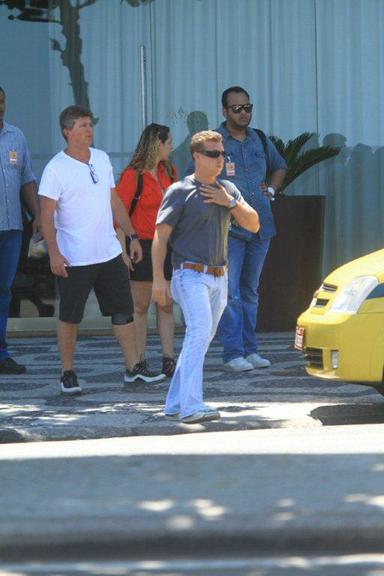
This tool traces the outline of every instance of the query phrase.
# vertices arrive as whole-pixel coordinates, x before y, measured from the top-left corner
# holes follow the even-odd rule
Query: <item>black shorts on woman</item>
[[[153,282],[153,274],[151,253],[152,241],[151,239],[144,239],[140,241],[143,253],[143,257],[141,261],[137,263],[133,263],[134,269],[130,271],[130,280],[140,282]],[[170,281],[172,276],[171,250],[168,248],[167,254],[164,265],[164,275],[166,280]],[[127,252],[129,255],[129,239],[127,239]]]

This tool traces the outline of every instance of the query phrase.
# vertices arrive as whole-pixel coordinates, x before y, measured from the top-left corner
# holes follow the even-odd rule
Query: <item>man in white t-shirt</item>
[[[86,302],[90,292],[94,288],[103,316],[111,316],[114,333],[122,349],[126,365],[125,384],[139,380],[150,382],[162,379],[164,375],[155,374],[139,361],[136,349],[132,299],[130,290],[128,269],[121,256],[121,248],[113,226],[113,218],[131,240],[130,259],[138,262],[142,256],[141,247],[124,206],[116,193],[112,167],[108,155],[103,151],[90,147],[93,141],[93,120],[91,111],[78,106],[70,106],[60,114],[60,126],[67,145],[66,149],[58,153],[48,164],[43,173],[39,189],[42,229],[49,251],[51,271],[58,277],[60,304],[58,331],[58,340],[62,365],[61,390],[63,394],[78,394],[82,392],[73,368],[73,355],[77,341],[78,325],[82,319]]]

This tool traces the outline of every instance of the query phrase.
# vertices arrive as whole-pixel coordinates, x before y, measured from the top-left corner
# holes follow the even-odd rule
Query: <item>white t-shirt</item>
[[[56,200],[55,223],[58,247],[62,255],[74,266],[89,265],[108,261],[119,255],[122,251],[113,226],[113,219],[111,205],[111,189],[115,187],[112,167],[108,156],[105,152],[91,147],[89,163],[92,167],[69,156],[63,151],[54,156],[44,169],[39,188],[39,195]],[[90,171],[93,167],[98,182],[94,184]]]

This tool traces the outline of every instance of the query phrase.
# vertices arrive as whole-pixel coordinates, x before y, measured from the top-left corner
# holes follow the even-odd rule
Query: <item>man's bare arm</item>
[[[277,170],[271,174],[270,182],[270,186],[273,187],[276,192],[278,191],[283,183],[285,176],[286,173],[286,169],[281,169]]]
[[[35,180],[24,184],[21,188],[21,193],[23,198],[27,204],[33,216],[33,232],[39,232],[41,227],[40,218],[40,208],[39,201],[37,193],[37,185]]]
[[[236,206],[231,211],[231,213],[240,226],[241,226],[252,232],[258,232],[260,226],[258,214],[251,206],[244,201],[242,203],[238,202]],[[205,199],[204,203],[212,203],[229,208],[230,203],[233,198],[221,184],[216,186],[211,186],[203,185],[200,190]]]
[[[170,236],[172,232],[172,227],[167,224],[159,224],[156,228],[152,244],[152,259],[153,275],[152,296],[154,301],[163,306],[169,304],[171,297],[169,285],[164,276],[164,264],[167,252],[167,248]]]
[[[129,236],[135,233],[134,229],[126,209],[122,201],[116,192],[116,190],[112,188],[111,193],[111,205],[114,219],[118,224],[123,231],[125,236]],[[138,239],[133,239],[130,244],[130,257],[133,262],[138,262],[142,260],[142,248],[140,243]]]
[[[54,224],[54,214],[57,204],[56,200],[42,196],[41,197],[40,201],[41,213],[41,230],[48,249],[50,260],[50,266],[53,274],[63,277],[69,277],[66,268],[70,264],[60,252],[56,240],[56,230]]]

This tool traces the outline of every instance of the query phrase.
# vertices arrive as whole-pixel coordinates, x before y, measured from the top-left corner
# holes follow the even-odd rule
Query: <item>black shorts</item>
[[[92,289],[94,290],[103,316],[111,316],[118,313],[124,314],[128,318],[133,316],[133,303],[130,289],[128,269],[123,260],[121,255],[103,263],[81,266],[67,267],[68,278],[58,277],[60,304],[59,317],[61,321],[78,324],[82,320],[86,302]]]
[[[152,240],[149,239],[139,240],[143,251],[143,259],[138,263],[134,264],[134,270],[130,272],[130,279],[133,281],[144,281],[153,282],[153,274],[151,254]],[[172,276],[171,251],[172,250],[168,249],[166,259],[164,265],[164,273],[166,280],[170,281]],[[127,242],[127,251],[129,255],[129,239]]]

